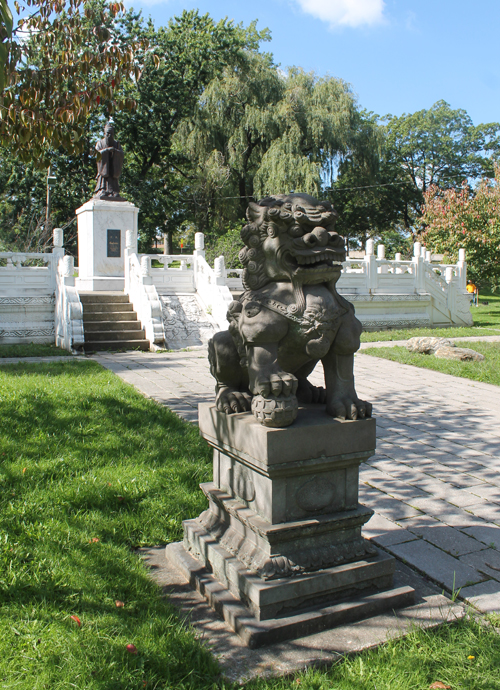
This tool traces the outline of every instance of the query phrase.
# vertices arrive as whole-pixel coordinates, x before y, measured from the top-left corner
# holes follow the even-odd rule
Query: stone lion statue
[[[345,256],[344,239],[334,230],[337,214],[328,200],[320,202],[307,194],[272,195],[247,208],[248,224],[243,227],[241,236],[245,246],[239,254],[244,267],[243,278],[244,292],[237,301],[231,302],[228,312],[229,330],[217,333],[209,343],[209,357],[212,375],[216,378],[216,407],[227,414],[252,410],[257,419],[266,426],[281,427],[290,425],[296,417],[299,403],[325,403],[327,413],[336,418],[353,420],[371,416],[371,404],[359,399],[354,388],[353,361],[360,344],[361,323],[355,318],[353,306],[337,293],[336,286]],[[324,365],[325,388],[314,387],[307,379],[320,359]]]

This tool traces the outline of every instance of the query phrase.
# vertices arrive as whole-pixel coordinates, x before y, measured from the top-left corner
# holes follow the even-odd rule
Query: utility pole
[[[57,178],[51,175],[51,168],[49,165],[47,175],[47,184],[46,207],[46,213],[45,230],[48,238],[50,238],[51,231],[50,214],[50,201],[51,203],[50,194],[51,187],[55,185]]]

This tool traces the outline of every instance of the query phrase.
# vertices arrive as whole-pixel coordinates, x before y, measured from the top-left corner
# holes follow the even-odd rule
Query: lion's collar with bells
[[[307,332],[323,332],[335,329],[339,318],[348,311],[336,304],[336,308],[329,306],[325,308],[318,306],[307,307],[302,314],[298,314],[299,310],[295,303],[287,305],[273,298],[266,297],[257,292],[247,291],[242,296],[243,307],[246,317],[251,318],[257,315],[263,307],[275,312],[298,325]]]

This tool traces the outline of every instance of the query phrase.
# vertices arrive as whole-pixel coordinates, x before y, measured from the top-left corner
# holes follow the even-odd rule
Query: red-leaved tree
[[[495,166],[495,180],[484,178],[473,191],[466,183],[459,190],[453,189],[443,191],[433,185],[425,194],[425,205],[422,219],[427,226],[422,235],[422,240],[432,251],[443,254],[453,260],[457,260],[459,247],[465,248],[468,265],[468,276],[480,285],[494,288],[500,284],[500,166]]]

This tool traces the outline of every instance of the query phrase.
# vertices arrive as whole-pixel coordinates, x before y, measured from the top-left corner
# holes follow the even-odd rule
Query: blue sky
[[[127,0],[126,4],[142,11],[145,16],[151,15],[157,26],[167,23],[169,19],[187,9],[198,8],[202,14],[207,12],[217,19],[226,17],[245,24],[257,18],[259,28],[270,28],[272,41],[263,45],[283,68],[294,65],[319,74],[340,77],[351,84],[362,107],[382,115],[389,113],[399,115],[427,108],[440,99],[446,100],[453,108],[464,108],[476,124],[500,120],[500,61],[498,57],[498,35],[500,24],[500,0],[320,0],[253,0],[238,3],[225,0]]]

